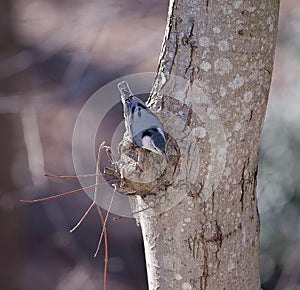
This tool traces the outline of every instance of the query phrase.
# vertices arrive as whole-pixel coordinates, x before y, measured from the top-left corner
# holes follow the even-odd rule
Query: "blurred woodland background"
[[[71,190],[80,186],[76,180],[50,180],[43,176],[44,172],[68,175],[74,174],[72,159],[72,136],[75,120],[81,108],[90,95],[105,83],[127,74],[156,70],[166,22],[168,0],[84,0],[0,0],[0,203],[0,290],[61,290],[102,289],[103,265],[103,248],[97,259],[93,258],[101,225],[96,210],[92,212],[76,232],[69,234],[69,230],[73,227],[90,203],[90,199],[83,193],[39,204],[21,205],[19,199],[30,199]],[[264,289],[300,289],[300,97],[300,0],[283,0],[281,4],[279,31],[270,100],[265,124],[261,140],[258,187],[259,205],[261,220],[261,278]],[[125,219],[115,222],[110,219],[108,226],[109,249],[108,290],[147,289],[146,273],[141,234],[133,219]],[[101,140],[110,140],[114,127],[108,125],[101,135]],[[116,113],[122,117],[122,111],[120,106]]]

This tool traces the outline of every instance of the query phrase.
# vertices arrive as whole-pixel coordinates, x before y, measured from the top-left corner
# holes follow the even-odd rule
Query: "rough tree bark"
[[[157,111],[161,111],[160,115],[170,139],[167,151],[170,161],[165,170],[157,171],[155,166],[150,169],[154,175],[161,174],[160,178],[152,182],[142,196],[135,197],[132,203],[136,210],[150,205],[151,208],[140,213],[138,218],[143,234],[146,255],[149,289],[260,289],[259,268],[259,218],[257,209],[256,186],[257,160],[259,139],[268,99],[273,63],[279,7],[279,0],[218,1],[198,0],[170,0],[168,21],[156,78],[150,100],[151,106]],[[139,189],[143,192],[144,184]],[[154,183],[160,183],[155,188]]]

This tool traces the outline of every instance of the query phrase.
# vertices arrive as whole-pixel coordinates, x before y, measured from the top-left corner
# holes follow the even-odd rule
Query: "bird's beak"
[[[130,88],[129,87],[128,83],[125,81],[121,81],[123,82],[118,83],[118,88],[121,94],[125,99],[130,97],[131,95],[132,97],[132,92]]]

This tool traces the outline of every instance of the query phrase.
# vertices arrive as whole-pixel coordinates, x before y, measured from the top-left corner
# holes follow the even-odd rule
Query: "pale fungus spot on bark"
[[[202,59],[206,59],[208,54],[209,54],[209,49],[205,49],[202,54]]]
[[[175,274],[175,279],[179,281],[180,280],[182,280],[182,276],[178,273]]]
[[[209,62],[205,62],[205,61],[201,63],[200,68],[205,71],[208,72],[211,68],[211,64]]]
[[[243,0],[238,0],[240,1],[236,1],[234,4],[234,8],[237,9],[243,4]]]
[[[220,87],[219,93],[221,97],[224,97],[225,96],[227,92],[226,88],[222,85]]]
[[[171,60],[174,56],[174,52],[169,51],[168,55],[170,59],[171,57]]]
[[[222,157],[223,156],[226,154],[227,150],[226,148],[222,147],[220,148],[219,149],[219,153]],[[226,146],[230,145],[226,142],[225,146]]]
[[[246,232],[243,228],[242,236],[242,240],[243,246],[246,246]]]
[[[193,201],[192,200],[188,200],[188,205],[193,207],[194,205]]]
[[[228,270],[229,272],[235,269],[235,264],[231,259],[228,265]]]
[[[231,172],[231,168],[230,167],[226,167],[224,171],[224,175],[227,177],[230,176]]]
[[[249,12],[254,12],[256,9],[256,7],[250,7],[246,10]]]
[[[248,103],[252,98],[253,97],[253,93],[250,91],[249,91],[245,93],[243,97],[243,100]]]
[[[183,283],[182,285],[182,289],[185,290],[192,290],[192,285],[191,287],[190,283]]]
[[[269,32],[272,32],[274,28],[274,23],[273,25],[272,17],[271,16],[267,18],[267,23],[269,26]]]
[[[207,47],[210,46],[211,43],[209,38],[205,36],[201,37],[199,39],[199,45],[203,47]]]
[[[218,43],[218,47],[220,51],[228,51],[229,49],[229,45],[227,41],[225,40],[223,40]]]
[[[204,138],[206,135],[206,129],[202,127],[197,127],[192,129],[192,134],[200,138]]]
[[[230,59],[224,58],[220,58],[215,61],[214,66],[216,73],[220,74],[222,77],[225,74],[229,73],[232,70],[233,66],[229,60]]]
[[[238,75],[229,83],[229,87],[235,90],[236,89],[237,89],[243,86],[244,82],[244,78]]]
[[[184,219],[184,222],[187,223],[191,222],[191,218],[189,217],[188,217]]]
[[[237,121],[234,127],[235,132],[236,131],[240,131],[240,130],[242,127],[242,125],[238,122]]]
[[[209,117],[212,121],[213,120],[217,119],[217,116],[213,114],[210,114]]]
[[[217,34],[220,33],[220,28],[218,27],[214,27],[213,30],[213,32]]]
[[[228,15],[232,13],[232,11],[231,6],[227,5],[229,6],[224,6],[223,9],[223,13],[224,15]]]
[[[163,86],[167,81],[167,78],[165,74],[163,72],[160,76],[160,81]]]

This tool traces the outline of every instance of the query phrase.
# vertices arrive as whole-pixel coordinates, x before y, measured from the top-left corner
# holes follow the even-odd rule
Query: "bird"
[[[125,126],[131,140],[137,147],[146,149],[157,154],[162,156],[168,162],[166,151],[166,139],[164,133],[164,129],[163,125],[159,119],[155,114],[142,100],[135,96],[133,94],[127,82],[123,81],[118,84],[118,89],[121,94],[121,98],[123,105],[124,112]]]

